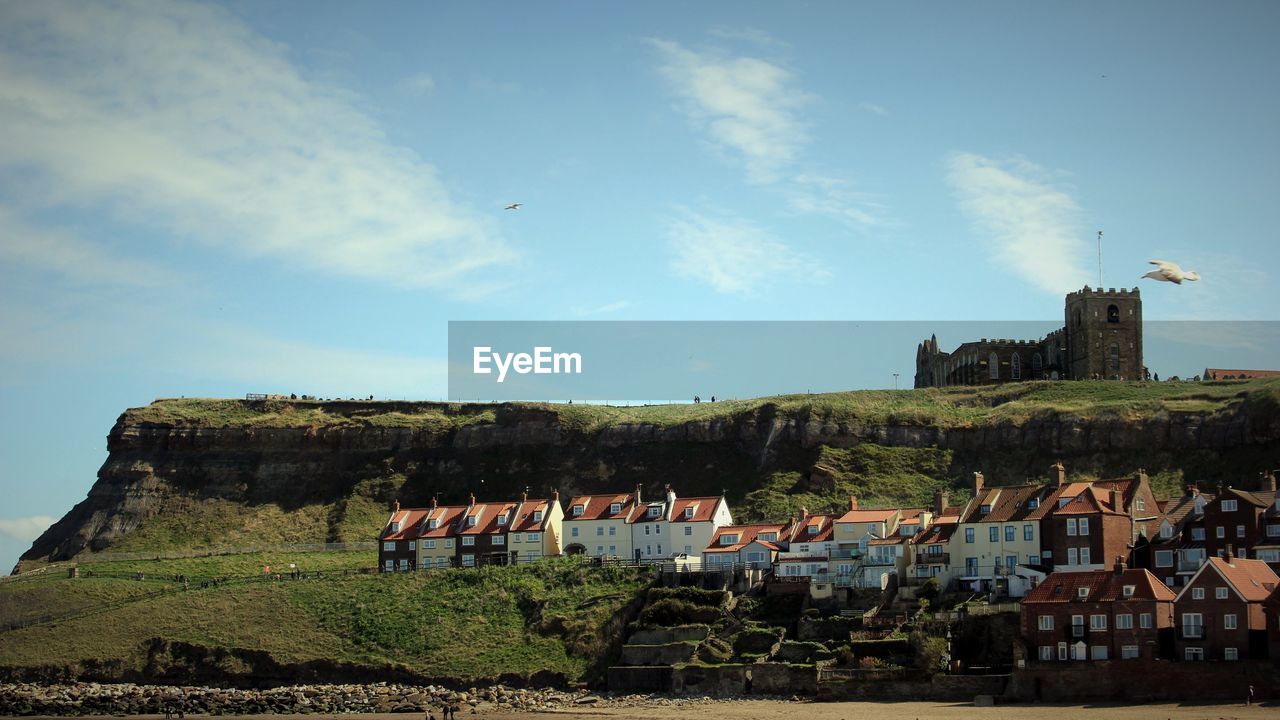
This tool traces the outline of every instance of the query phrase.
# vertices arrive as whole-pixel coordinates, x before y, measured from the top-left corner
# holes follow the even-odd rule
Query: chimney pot
[[[981,471],[975,471],[973,474],[973,479],[972,484],[975,497],[980,493],[981,493],[985,486],[985,477]]]
[[[1127,568],[1127,566],[1122,556],[1116,556],[1114,564],[1114,572],[1118,575],[1123,573]]]
[[[1059,459],[1052,467],[1051,469],[1055,471],[1055,487],[1060,488],[1066,484],[1065,467]]]
[[[400,508],[400,501],[397,499],[395,499],[393,505],[393,512],[399,512]]]
[[[1113,512],[1124,512],[1120,490],[1112,489],[1110,492],[1110,500]]]
[[[431,507],[434,509],[438,507],[438,502],[437,498],[433,495],[431,502]]]
[[[854,511],[858,510],[858,500],[856,496],[850,496],[849,501],[849,507],[850,511]]]
[[[474,506],[476,502],[476,501],[474,493],[470,493],[472,494],[469,494],[469,504],[470,506]]]
[[[1224,558],[1225,562],[1229,565],[1233,564],[1235,558],[1232,544],[1227,544]]]

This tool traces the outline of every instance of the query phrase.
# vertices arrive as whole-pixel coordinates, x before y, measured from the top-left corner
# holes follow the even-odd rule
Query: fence
[[[349,542],[347,543],[310,543],[204,548],[194,548],[186,550],[161,552],[105,553],[94,553],[76,557],[76,563],[83,564],[153,560],[165,560],[232,555],[276,552],[285,553],[298,553],[336,551],[354,552],[359,551],[377,551],[378,542]]]
[[[1009,603],[981,604],[965,605],[960,610],[938,612],[934,613],[934,620],[949,622],[959,622],[964,615],[975,616],[983,616],[1004,613],[1017,613],[1021,611],[1021,604],[1016,602]]]

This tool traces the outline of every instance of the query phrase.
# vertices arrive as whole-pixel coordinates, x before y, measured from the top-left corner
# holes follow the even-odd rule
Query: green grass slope
[[[0,634],[0,667],[9,669],[121,662],[123,667],[141,671],[146,661],[146,645],[153,638],[208,647],[264,651],[278,663],[345,662],[369,667],[398,666],[424,676],[465,679],[548,670],[579,680],[606,651],[609,640],[600,630],[649,583],[642,571],[623,568],[592,568],[571,559],[550,560],[527,566],[385,575],[340,573],[340,566],[367,564],[368,557],[342,559],[332,553],[307,566],[330,568],[321,577],[297,580],[258,578],[201,589],[197,579],[257,569],[272,557],[219,558],[82,566],[81,578],[56,577],[0,582],[0,623],[29,616],[37,604],[57,598],[58,607],[81,610],[104,602],[109,610]],[[150,579],[170,576],[180,571],[193,581],[189,590],[181,591],[175,583]],[[106,575],[142,568],[149,580],[126,580]],[[133,585],[140,594],[166,587],[164,595],[126,602]],[[83,577],[83,569],[94,569],[94,576]]]

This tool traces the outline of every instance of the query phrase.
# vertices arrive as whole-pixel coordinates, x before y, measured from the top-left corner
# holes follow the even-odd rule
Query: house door
[[[641,560],[642,556],[641,550],[638,548],[634,550],[634,559],[637,564],[639,564]]]
[[[518,551],[511,551],[510,556],[510,564],[514,565],[517,564],[518,558]]]

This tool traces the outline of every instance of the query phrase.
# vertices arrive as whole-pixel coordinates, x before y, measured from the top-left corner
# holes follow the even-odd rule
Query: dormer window
[[[1028,499],[1027,504],[1028,509],[1034,509],[1038,508],[1039,504],[1039,499],[1034,497]]]
[[[980,513],[984,515],[989,513],[991,510],[990,504],[984,504],[980,506]]]
[[[393,532],[399,532],[401,528],[401,523],[397,521],[390,523],[390,530]]]
[[[1238,507],[1237,501],[1233,499],[1224,499],[1221,504],[1221,510],[1224,512],[1233,512],[1237,511]]]
[[[1173,534],[1173,526],[1166,523],[1161,527],[1160,532],[1160,537],[1164,539],[1172,538]]]
[[[503,513],[497,517],[497,524],[500,526],[506,525],[508,518],[508,514]]]
[[[777,533],[771,532],[767,533],[761,533],[758,535],[758,539],[768,542],[773,542],[777,540]]]
[[[808,534],[813,535],[817,535],[820,531],[820,525],[808,525],[807,530]]]
[[[1082,587],[1077,589],[1077,595],[1079,599],[1087,599],[1089,595],[1089,588],[1085,587]]]
[[[734,534],[726,534],[721,536],[720,541],[721,546],[727,546],[737,544],[740,535]]]
[[[900,527],[900,536],[907,537],[915,534],[916,526],[912,525],[904,525]]]
[[[439,525],[439,519],[431,519],[428,523],[428,528],[432,530],[438,529]]]
[[[466,520],[466,527],[472,527],[476,526],[478,519],[476,516],[469,516]]]
[[[1122,591],[1123,597],[1128,598],[1132,597],[1134,594],[1136,589],[1134,585],[1124,585]]]
[[[536,524],[542,522],[543,516],[543,511],[539,510],[535,510],[533,513],[533,520]]]
[[[575,516],[580,516],[584,514],[585,509],[584,505],[579,504],[573,506],[572,513]]]
[[[1069,498],[1060,498],[1058,501],[1058,507],[1061,508],[1066,506],[1070,500]]]
[[[648,513],[649,517],[653,518],[660,517],[662,509],[660,506],[653,506],[648,509]]]
[[[621,510],[621,503],[611,503],[609,512],[612,514],[618,514]]]
[[[687,507],[684,512],[685,519],[693,519],[695,512],[695,507]]]

